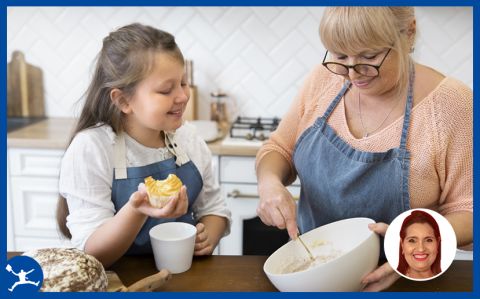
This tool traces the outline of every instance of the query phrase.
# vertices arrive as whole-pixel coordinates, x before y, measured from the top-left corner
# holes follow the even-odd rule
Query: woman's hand
[[[295,239],[297,238],[298,230],[296,220],[296,205],[292,196],[285,186],[280,182],[276,182],[268,183],[264,182],[258,189],[259,191],[260,201],[257,207],[257,214],[266,225],[275,226],[280,229],[287,229],[290,238]]]
[[[186,190],[186,186],[182,186],[178,195],[167,203],[163,208],[156,208],[150,205],[148,200],[148,196],[144,185],[140,184],[137,191],[130,196],[129,203],[136,211],[142,214],[155,218],[177,218],[187,213],[188,207],[188,196]]]
[[[214,247],[209,237],[209,235],[207,229],[203,223],[199,222],[196,226],[197,230],[196,238],[195,240],[194,255],[198,256],[199,255],[209,255],[213,253]]]
[[[365,276],[362,280],[362,282],[365,286],[364,285],[363,291],[367,291],[371,292],[384,290],[390,286],[400,277],[391,267],[388,262],[384,263],[384,264]],[[382,236],[384,236],[389,225],[382,223],[368,224],[369,229]]]

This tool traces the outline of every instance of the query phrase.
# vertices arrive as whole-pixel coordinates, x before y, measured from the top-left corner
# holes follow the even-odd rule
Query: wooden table
[[[277,291],[263,272],[263,265],[268,256],[208,256],[206,257],[194,257],[191,269],[181,274],[174,274],[171,279],[157,291],[176,292],[273,292]],[[438,278],[429,281],[421,282],[413,281],[401,278],[385,291],[401,292],[405,291],[412,292],[421,292],[425,291],[434,292],[473,292],[473,261],[454,261],[450,268]],[[153,256],[134,257],[130,256],[121,258],[118,262],[108,269],[116,272],[124,284],[128,286],[141,279],[157,272],[154,261]],[[7,253],[8,258],[20,254],[16,252]]]
[[[255,292],[268,292],[277,291],[263,272],[263,265],[268,256],[210,256],[208,257],[195,257],[191,269],[183,273],[173,275],[172,279],[158,291],[172,291],[199,292],[203,291],[224,292],[240,292],[244,291]],[[472,261],[454,261],[450,268],[438,278],[429,281],[419,282],[401,278],[386,291],[430,291],[434,292],[443,291],[461,291],[472,292],[473,276]],[[117,272],[124,284],[128,285],[146,276],[156,273],[154,261],[152,257],[124,257],[110,269]],[[140,274],[136,269],[140,268],[149,273]]]
[[[244,291],[255,292],[272,292],[277,290],[270,282],[263,271],[263,265],[267,257],[265,256],[208,256],[206,257],[194,257],[192,266],[188,271],[178,274],[173,274],[172,277],[159,291],[171,291],[194,292],[210,291],[217,292],[240,292]],[[125,285],[129,285],[137,281],[146,276],[156,273],[157,271],[153,257],[125,257],[121,259],[109,269],[115,271]]]

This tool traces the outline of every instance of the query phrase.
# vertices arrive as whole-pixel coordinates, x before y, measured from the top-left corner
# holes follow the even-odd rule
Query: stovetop
[[[271,132],[273,132],[277,127],[281,119],[275,117],[273,118],[251,117],[238,117],[232,124],[230,131],[230,138],[236,138],[255,141],[263,141],[269,138]]]

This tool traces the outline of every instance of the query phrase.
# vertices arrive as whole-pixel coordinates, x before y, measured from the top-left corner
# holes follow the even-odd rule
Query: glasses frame
[[[350,69],[352,69],[360,75],[373,78],[379,76],[380,73],[379,70],[388,55],[392,49],[393,48],[389,48],[387,52],[381,62],[377,65],[367,64],[363,63],[352,65],[347,65],[336,62],[325,62],[325,60],[328,54],[328,50],[327,50],[323,59],[322,64],[328,70],[333,73],[339,75],[348,75]],[[356,69],[359,66],[366,66],[375,68],[377,72],[377,74],[373,76],[366,75],[360,72]],[[339,73],[335,72],[330,69],[329,69],[328,65],[337,65],[342,66],[348,71],[345,73]]]

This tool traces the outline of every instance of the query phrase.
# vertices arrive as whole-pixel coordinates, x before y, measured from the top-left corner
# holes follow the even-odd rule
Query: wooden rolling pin
[[[112,292],[151,292],[157,290],[171,278],[171,274],[168,270],[164,269],[159,272],[155,274],[142,279],[127,287],[123,284],[116,273],[112,271],[106,271],[109,282],[109,285],[107,291]]]

